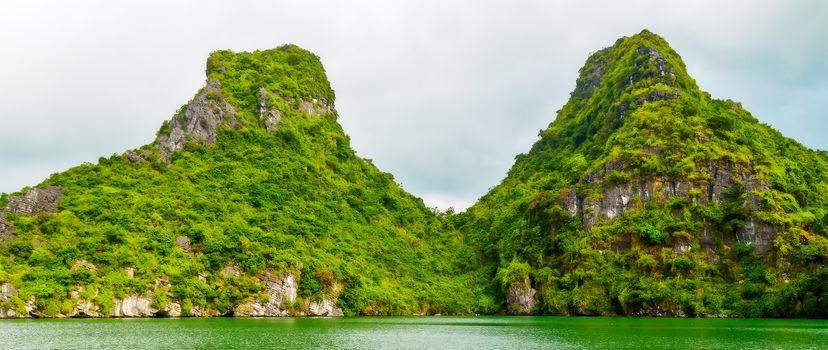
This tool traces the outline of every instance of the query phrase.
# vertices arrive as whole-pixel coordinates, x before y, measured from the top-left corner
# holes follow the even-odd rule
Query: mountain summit
[[[464,314],[481,313],[603,315],[828,317],[828,153],[810,150],[756,120],[735,101],[715,99],[700,90],[676,52],[660,37],[646,30],[589,56],[570,98],[528,153],[518,155],[506,178],[464,213],[435,213],[367,160],[357,156],[338,122],[334,95],[318,56],[292,45],[256,52],[216,51],[207,60],[205,86],[159,128],[154,142],[53,176],[39,185],[0,198],[0,317],[295,316]]]
[[[290,316],[300,315],[472,313],[473,298],[454,257],[461,243],[455,231],[449,228],[421,200],[404,191],[391,176],[356,155],[337,120],[333,93],[318,57],[291,44],[270,50],[251,52],[216,51],[207,60],[206,85],[160,129],[153,143],[54,175],[38,186],[0,199],[0,317]]]
[[[589,56],[570,99],[528,153],[519,155],[505,179],[457,219],[469,245],[476,247],[482,279],[489,282],[492,309],[504,304],[511,313],[574,314],[804,316],[824,316],[828,305],[825,264],[828,258],[828,158],[824,152],[812,151],[759,122],[737,102],[714,99],[699,89],[678,54],[660,37],[646,30]]]

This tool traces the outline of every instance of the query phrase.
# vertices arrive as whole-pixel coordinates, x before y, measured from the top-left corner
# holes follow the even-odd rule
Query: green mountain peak
[[[316,101],[315,105],[333,106],[335,95],[331,88],[324,69],[318,56],[295,45],[285,45],[274,49],[251,52],[214,51],[207,60],[206,74],[208,81],[216,81],[221,85],[230,103],[237,107],[240,113],[246,113],[248,117],[258,117],[263,88],[269,96],[277,96],[287,101],[297,104],[303,101]]]
[[[828,254],[828,157],[803,146],[761,123],[735,101],[714,99],[699,89],[681,59],[661,37],[645,30],[589,56],[570,98],[528,153],[518,155],[506,178],[457,219],[470,245],[477,246],[484,280],[492,280],[491,289],[512,313],[677,315],[699,315],[734,314],[759,316],[826,315],[809,306],[809,293],[820,295],[814,284],[828,275],[824,268],[812,269],[814,263],[826,266]]]
[[[254,52],[215,51],[207,59],[206,84],[161,127],[153,143],[54,175],[36,187],[0,198],[0,317],[319,316],[501,313],[586,315],[827,317],[828,311],[828,155],[804,147],[757,120],[738,103],[715,99],[698,88],[678,54],[659,36],[645,30],[588,56],[569,99],[527,153],[519,155],[505,178],[463,214],[433,212],[369,161],[358,157],[337,120],[335,97],[318,56],[292,45]]]
[[[355,154],[338,121],[333,105],[335,96],[318,57],[294,45],[253,52],[215,51],[208,57],[205,86],[161,127],[154,143],[54,175],[38,186],[4,198],[0,212],[0,255],[9,259],[0,259],[0,317],[28,317],[275,316],[366,314],[472,313],[474,298],[455,255],[462,248],[455,232],[423,204],[422,200],[404,191],[391,176]]]
[[[634,91],[655,86],[659,84],[681,90],[692,91],[698,89],[693,80],[688,76],[684,63],[678,55],[663,38],[645,29],[638,34],[617,40],[613,46],[605,48],[590,55],[580,73],[572,96],[582,99],[588,99],[602,89],[613,90],[620,93],[628,89]]]

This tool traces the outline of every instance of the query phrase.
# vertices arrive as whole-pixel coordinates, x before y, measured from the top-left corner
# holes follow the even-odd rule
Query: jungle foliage
[[[714,99],[698,88],[681,59],[662,38],[646,30],[591,55],[582,69],[573,94],[528,153],[519,155],[505,179],[465,212],[452,218],[476,253],[486,291],[497,300],[490,311],[504,308],[504,276],[520,281],[528,275],[539,294],[536,314],[656,314],[826,317],[828,297],[825,265],[828,260],[828,158],[824,152],[810,150],[760,122],[736,102]],[[611,220],[600,219],[587,231],[584,223],[592,208],[582,208],[573,216],[565,204],[573,190],[579,199],[599,203],[613,186],[676,182],[695,185],[686,195],[647,201],[636,196],[622,216]],[[748,172],[755,183],[767,184],[748,190],[738,181],[725,191],[725,201],[711,201],[704,187],[715,177],[711,170]],[[747,225],[772,225],[778,232],[766,252],[756,252],[754,245],[736,236]],[[516,262],[528,265],[525,274],[510,274]]]

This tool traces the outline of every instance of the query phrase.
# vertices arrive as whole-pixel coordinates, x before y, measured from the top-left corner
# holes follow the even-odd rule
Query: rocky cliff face
[[[264,124],[266,129],[269,131],[275,130],[278,125],[282,120],[282,115],[277,109],[273,107],[271,95],[264,87],[260,87],[259,92],[259,118]]]
[[[119,155],[99,158],[97,164],[84,164],[53,175],[34,190],[4,200],[0,222],[0,281],[19,292],[7,294],[1,307],[5,315],[39,317],[301,316],[337,316],[346,313],[396,314],[428,311],[436,313],[470,313],[474,300],[464,278],[453,275],[455,249],[459,244],[456,231],[443,224],[420,200],[405,191],[389,176],[355,153],[334,109],[335,95],[318,55],[289,44],[272,49],[252,52],[213,51],[208,58],[205,71],[206,84],[163,125],[152,142]],[[460,301],[448,303],[432,289],[460,295]],[[343,288],[348,288],[357,298],[338,298]],[[314,266],[303,276],[302,263]],[[380,285],[390,293],[374,293]],[[346,286],[336,281],[355,281]]]
[[[576,186],[561,193],[560,204],[574,217],[581,215],[583,227],[588,231],[600,220],[613,220],[632,208],[651,202],[663,205],[665,201],[673,197],[684,197],[693,202],[706,203],[721,203],[727,200],[727,191],[746,192],[747,196],[740,202],[750,213],[744,226],[738,229],[735,237],[738,242],[753,245],[757,253],[763,253],[770,247],[778,231],[776,227],[757,220],[755,213],[760,209],[761,201],[754,191],[768,191],[769,187],[765,181],[758,179],[751,166],[735,164],[730,162],[701,164],[699,166],[707,171],[710,179],[694,181],[663,177],[640,178],[635,181],[618,184],[608,184],[605,175],[622,169],[622,164],[605,164],[598,169],[585,175],[579,182],[589,188],[587,196],[579,196]],[[709,238],[705,233],[701,239]],[[676,248],[680,250],[687,248]]]
[[[516,283],[509,287],[506,293],[506,297],[507,313],[514,315],[528,315],[533,312],[536,302],[536,290],[532,288],[529,276],[526,276],[523,283]]]
[[[333,284],[324,288],[319,298],[313,298],[310,300],[305,302],[304,307],[304,314],[310,316],[343,316],[343,311],[337,306],[337,302],[339,295],[343,288],[343,285],[335,281]]]
[[[298,311],[294,304],[296,302],[298,293],[298,284],[297,280],[291,272],[281,278],[277,279],[271,272],[267,272],[263,277],[266,296],[243,304],[234,309],[234,315],[243,316],[261,317],[268,316],[290,316]]]
[[[57,204],[63,195],[60,188],[56,186],[48,186],[44,188],[32,188],[26,193],[20,196],[11,196],[8,200],[5,212],[21,215],[35,215],[43,213],[52,213],[58,211]]]
[[[167,162],[172,154],[183,149],[189,140],[203,145],[215,143],[219,128],[222,123],[234,128],[239,127],[236,118],[236,108],[225,99],[219,82],[211,80],[196,96],[176,114],[169,123],[169,129],[160,131],[156,142],[162,153],[162,158]]]
[[[716,99],[699,88],[680,57],[664,39],[646,30],[589,55],[569,99],[527,153],[518,155],[506,177],[457,220],[470,246],[475,246],[485,271],[494,277],[509,276],[515,266],[526,266],[531,283],[501,285],[502,304],[508,313],[523,313],[531,303],[532,288],[538,291],[535,312],[555,314],[671,316],[722,315],[812,315],[814,308],[803,306],[814,295],[825,295],[822,285],[828,253],[828,227],[825,213],[828,203],[828,158],[824,152],[810,150],[763,124],[734,101]]]
[[[58,317],[89,318],[107,317],[122,318],[167,317],[213,317],[229,315],[240,317],[276,317],[299,316],[319,316],[336,317],[345,315],[337,305],[338,296],[343,287],[339,284],[326,290],[320,298],[307,300],[298,304],[298,281],[293,273],[288,273],[278,279],[271,270],[262,274],[263,294],[256,297],[233,308],[230,312],[226,313],[194,306],[188,314],[184,314],[180,303],[169,301],[159,308],[154,305],[155,296],[153,292],[142,295],[127,295],[122,298],[113,298],[109,314],[103,313],[101,307],[94,302],[98,295],[98,291],[93,292],[91,300],[83,297],[83,287],[76,287],[69,293],[74,306],[71,312],[49,316],[36,307],[34,297],[24,303],[18,298],[18,292],[12,284],[5,283],[0,286],[0,318]],[[165,300],[174,297],[169,291],[172,286],[166,279],[158,279],[155,284],[156,290],[168,291]],[[94,269],[94,265],[82,262],[77,262],[74,264],[81,268]],[[232,272],[224,277],[233,276]]]
[[[19,196],[12,196],[8,198],[6,207],[0,211],[0,242],[10,240],[14,236],[13,224],[5,218],[5,213],[28,216],[32,216],[40,214],[58,212],[57,202],[64,196],[59,186],[47,186],[43,188],[32,188],[24,194]]]
[[[13,231],[12,227],[14,225],[4,217],[4,213],[0,212],[0,242],[4,242],[13,239]]]
[[[18,298],[18,292],[10,283],[3,283],[0,287],[0,318],[21,318],[30,317],[30,314],[34,309],[33,301],[28,303],[25,302]]]
[[[113,308],[110,316],[115,317],[151,317],[155,316],[159,309],[152,308],[150,304],[152,300],[148,297],[130,295],[125,297],[124,299],[115,299]]]

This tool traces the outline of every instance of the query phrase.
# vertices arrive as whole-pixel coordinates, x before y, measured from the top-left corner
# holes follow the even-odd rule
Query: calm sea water
[[[307,349],[520,349],[620,348],[747,349],[777,348],[792,349],[828,349],[828,320],[726,319],[585,318],[567,317],[357,317],[353,318],[285,318],[119,319],[17,320],[0,320],[0,347],[11,349],[85,349],[93,348],[112,349],[175,349],[198,348],[221,349],[254,348]]]

